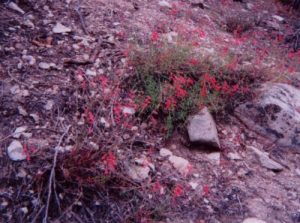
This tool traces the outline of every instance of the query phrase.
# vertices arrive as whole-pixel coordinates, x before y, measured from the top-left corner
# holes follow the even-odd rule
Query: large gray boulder
[[[220,148],[220,144],[216,127],[216,125],[212,116],[208,110],[206,106],[197,114],[189,118],[187,129],[188,131],[189,138],[192,143],[203,144],[210,146],[217,147],[215,148]]]
[[[253,101],[240,105],[235,111],[235,115],[250,129],[273,141],[278,145],[282,147],[297,148],[300,152],[300,90],[288,84],[272,83],[267,83],[260,88],[256,97]]]

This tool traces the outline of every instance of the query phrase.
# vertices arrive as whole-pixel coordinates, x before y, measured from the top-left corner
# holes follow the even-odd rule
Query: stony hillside
[[[21,0],[17,1],[0,1],[0,158],[0,222],[106,222],[243,223],[300,223],[300,17],[298,10],[274,0],[109,0]]]

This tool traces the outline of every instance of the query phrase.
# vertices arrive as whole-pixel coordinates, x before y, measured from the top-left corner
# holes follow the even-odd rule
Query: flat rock
[[[47,70],[51,68],[51,65],[48,63],[44,62],[40,62],[39,64],[39,68],[42,69]]]
[[[269,158],[269,154],[265,152],[263,152],[256,148],[252,146],[247,146],[247,148],[253,150],[254,152],[258,157],[262,166],[268,169],[276,171],[280,171],[284,169],[284,167],[280,164]]]
[[[278,21],[280,22],[284,22],[285,20],[283,17],[276,15],[271,16]]]
[[[217,165],[221,165],[220,164],[221,153],[219,152],[212,152],[214,153],[210,153],[205,156],[213,163]]]
[[[245,219],[242,223],[268,223],[264,221],[256,218],[249,218]]]
[[[123,114],[126,115],[132,115],[136,113],[134,112],[136,112],[134,108],[130,107],[123,107],[122,110]]]
[[[160,149],[159,153],[161,157],[163,157],[172,156],[173,154],[171,151],[165,148],[161,148],[163,149]]]
[[[25,134],[25,130],[26,131],[28,127],[26,126],[21,126],[17,128],[16,129],[14,132],[13,137],[16,138],[20,138],[20,137],[24,132]]]
[[[52,110],[52,109],[54,105],[54,101],[52,100],[48,100],[46,104],[44,105],[44,109],[47,110]]]
[[[63,33],[67,33],[72,31],[71,28],[65,26],[60,23],[57,23],[53,28],[53,30],[52,28],[53,33],[58,33],[56,34]]]
[[[232,160],[242,160],[242,158],[239,154],[234,152],[231,152],[227,154],[227,157]]]
[[[282,148],[292,148],[300,151],[300,99],[300,90],[288,84],[273,83],[269,83],[263,85],[257,92],[256,98],[251,101],[241,105],[235,109],[235,115],[250,129],[266,138],[276,142],[276,144]]]
[[[140,182],[148,178],[150,170],[151,169],[147,166],[139,166],[133,165],[129,168],[128,173],[129,177],[133,180]]]
[[[189,122],[187,127],[189,138],[192,143],[203,144],[211,146],[218,148],[220,148],[220,144],[216,127],[216,125],[213,118],[206,107],[205,106],[198,114],[193,116],[189,118]]]
[[[158,5],[159,3],[159,6],[163,7],[172,8],[172,5],[168,2],[164,0],[160,1],[159,1]]]
[[[169,157],[169,161],[174,167],[178,172],[185,176],[189,171],[190,164],[189,161],[181,157],[175,156],[174,155]]]
[[[26,159],[26,153],[25,155],[23,151],[23,147],[22,145],[19,141],[15,140],[14,141],[13,140],[7,149],[7,152],[10,159],[14,161],[21,161]]]

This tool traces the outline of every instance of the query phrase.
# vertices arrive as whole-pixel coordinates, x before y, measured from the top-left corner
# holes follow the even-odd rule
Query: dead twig
[[[87,31],[85,22],[83,17],[80,11],[81,7],[79,5],[78,3],[78,5],[75,9],[75,11],[77,14],[80,20],[81,24],[81,26],[83,30],[86,35],[89,35],[89,32]]]
[[[55,149],[55,155],[54,153],[53,163],[49,179],[48,190],[48,194],[46,206],[45,215],[43,219],[43,223],[47,223],[48,215],[50,200],[52,192],[52,186],[54,185],[55,181],[55,171],[57,160],[58,153],[58,149]],[[63,139],[69,131],[71,126],[72,125],[69,125],[64,132],[59,140],[59,141],[56,147],[59,147],[61,144]]]

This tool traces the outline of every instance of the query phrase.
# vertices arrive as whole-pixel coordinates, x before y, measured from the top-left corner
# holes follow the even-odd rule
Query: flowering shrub
[[[227,105],[235,106],[248,93],[250,88],[255,81],[259,80],[257,71],[251,70],[238,70],[239,61],[236,56],[232,56],[226,65],[218,67],[214,66],[209,59],[201,57],[193,52],[193,44],[169,44],[159,39],[159,34],[155,33],[151,34],[149,47],[145,49],[138,48],[132,51],[129,55],[130,63],[135,70],[134,80],[130,79],[131,87],[137,92],[136,102],[139,106],[140,115],[146,117],[157,114],[164,118],[168,135],[172,132],[175,123],[183,123],[189,114],[195,112],[201,107],[206,106],[214,112],[222,112]],[[227,56],[228,49],[224,52]]]

